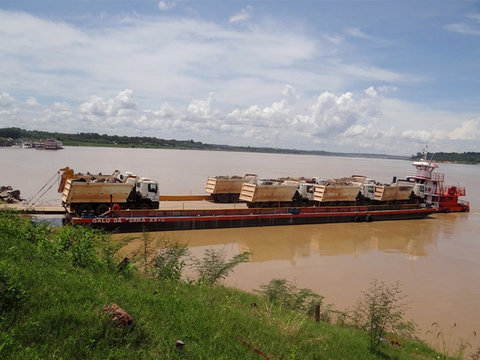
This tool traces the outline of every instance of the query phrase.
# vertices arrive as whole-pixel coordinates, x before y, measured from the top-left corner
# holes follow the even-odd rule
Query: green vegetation
[[[169,140],[152,137],[136,137],[122,136],[92,133],[85,133],[69,134],[63,133],[25,130],[18,128],[0,128],[0,146],[5,146],[13,144],[7,139],[21,139],[25,141],[36,141],[41,139],[54,138],[61,141],[64,145],[71,146],[94,146],[111,147],[134,148],[158,148],[175,149],[198,150],[221,151],[249,152],[268,153],[296,154],[313,155],[336,156],[365,157],[385,158],[400,159],[407,159],[407,157],[399,156],[376,154],[339,153],[322,151],[308,151],[304,150],[263,147],[237,146],[214,144],[208,144],[191,140]]]
[[[369,351],[369,334],[350,325],[337,326],[322,320],[318,323],[308,314],[312,301],[320,303],[322,299],[310,292],[283,281],[276,281],[262,288],[266,296],[259,296],[220,286],[209,285],[204,281],[181,280],[180,276],[187,249],[180,245],[160,255],[160,261],[150,261],[147,256],[139,263],[149,263],[156,271],[137,271],[132,263],[117,265],[119,260],[114,258],[115,250],[107,235],[91,229],[70,227],[52,228],[45,224],[36,224],[12,212],[0,211],[0,358],[5,359],[227,359],[433,359],[444,358],[417,341],[398,338],[399,346],[381,342],[375,355]],[[226,276],[234,264],[246,260],[242,258],[225,259],[222,254],[210,252],[200,262],[202,268],[211,269],[220,268],[228,270],[219,272]],[[104,306],[113,302],[117,304],[134,318],[133,324],[121,326],[111,321],[109,315],[104,313]],[[148,236],[145,236],[145,255],[149,246]],[[176,346],[176,340],[182,341],[185,346]]]
[[[427,160],[433,159],[434,162],[448,162],[468,164],[476,164],[480,163],[480,152],[471,152],[455,153],[457,152],[449,153],[440,152],[438,153],[427,153]],[[419,152],[411,157],[412,160],[418,160],[423,158],[424,154]]]
[[[370,349],[373,353],[377,353],[381,342],[385,340],[387,333],[392,333],[407,336],[412,336],[414,332],[414,325],[405,321],[403,318],[408,306],[401,294],[399,283],[389,286],[382,282],[374,280],[368,290],[363,292],[363,296],[358,300],[354,314],[355,322],[369,334],[370,345]]]

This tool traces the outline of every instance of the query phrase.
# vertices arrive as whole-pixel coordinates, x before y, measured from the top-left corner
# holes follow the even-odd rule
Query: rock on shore
[[[1,200],[7,203],[16,203],[24,200],[20,197],[20,190],[14,190],[11,186],[7,185],[8,186],[0,186],[0,200]]]

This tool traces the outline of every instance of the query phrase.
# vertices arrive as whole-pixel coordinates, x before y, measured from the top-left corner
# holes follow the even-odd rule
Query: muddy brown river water
[[[439,214],[420,220],[268,227],[167,232],[149,234],[152,239],[170,239],[188,243],[193,254],[200,258],[206,248],[224,249],[230,256],[245,251],[251,252],[251,262],[239,265],[224,284],[246,290],[253,290],[275,278],[284,278],[295,282],[298,287],[309,288],[326,297],[327,302],[342,310],[349,309],[374,278],[389,283],[399,281],[412,306],[408,314],[419,326],[418,335],[439,348],[446,347],[451,355],[460,341],[470,343],[467,354],[480,346],[479,336],[475,337],[472,332],[480,332],[480,184],[480,165],[439,164],[439,172],[445,173],[446,184],[466,186],[467,192],[465,199],[471,202],[471,213]],[[410,161],[378,159],[219,152],[143,149],[125,149],[78,147],[68,147],[60,151],[43,151],[28,149],[0,149],[0,185],[10,185],[21,190],[24,197],[31,198],[61,167],[69,166],[76,171],[110,173],[117,169],[129,171],[158,180],[163,194],[202,194],[206,177],[217,175],[242,175],[253,172],[265,177],[296,176],[342,177],[354,174],[366,175],[382,182],[390,182],[393,176],[404,177],[413,171]],[[60,204],[60,197],[54,185],[39,202],[45,204]],[[142,239],[138,233],[133,241],[123,251],[127,252],[137,247]],[[434,336],[428,333],[433,323],[437,323]]]

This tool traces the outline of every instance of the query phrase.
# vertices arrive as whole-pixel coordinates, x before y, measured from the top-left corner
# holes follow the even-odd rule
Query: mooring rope
[[[38,198],[36,201],[37,202],[55,185],[55,183],[53,182]],[[31,204],[31,206],[35,205],[35,202]]]
[[[58,173],[55,173],[47,182],[43,187],[38,190],[36,194],[27,201],[27,205],[30,207],[32,206],[44,196],[49,189],[50,191],[51,187],[56,183],[51,180],[54,180]],[[36,202],[33,201],[37,195],[41,192],[48,186],[50,182],[52,182],[52,184],[43,192],[39,198],[34,201]]]

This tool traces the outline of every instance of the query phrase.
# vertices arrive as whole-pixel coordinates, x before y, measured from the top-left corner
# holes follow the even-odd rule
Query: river
[[[439,164],[448,184],[465,186],[471,206],[471,213],[437,214],[422,220],[248,228],[165,232],[152,234],[152,238],[169,239],[188,243],[193,254],[199,258],[207,248],[224,249],[230,256],[245,251],[251,252],[250,262],[238,266],[224,284],[251,291],[277,277],[293,281],[299,288],[308,288],[322,295],[339,310],[347,310],[375,278],[390,284],[398,281],[411,306],[408,314],[419,326],[418,336],[439,348],[446,347],[451,355],[461,340],[470,344],[467,354],[480,346],[479,337],[472,334],[480,331],[480,191],[478,184],[480,165]],[[76,171],[96,173],[111,173],[116,169],[132,172],[158,180],[163,194],[203,194],[206,176],[257,174],[264,177],[299,176],[328,178],[348,176],[354,174],[365,175],[382,182],[390,182],[393,176],[402,178],[414,171],[411,162],[398,160],[297,155],[146,149],[126,149],[79,147],[68,147],[59,151],[5,148],[0,148],[0,185],[9,185],[21,190],[24,197],[30,198],[63,167],[68,166]],[[53,186],[38,203],[60,204],[60,195]],[[140,234],[128,247],[134,248],[139,244]]]

